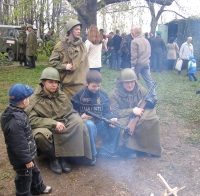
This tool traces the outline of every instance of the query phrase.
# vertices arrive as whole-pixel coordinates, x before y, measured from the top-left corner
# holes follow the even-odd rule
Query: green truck
[[[3,53],[8,53],[8,57],[10,61],[18,60],[19,58],[19,45],[18,40],[19,34],[19,30],[21,30],[21,26],[5,25],[0,25],[0,52]],[[43,45],[43,40],[37,37],[38,47],[42,47]],[[37,30],[35,27],[34,30],[37,36]]]

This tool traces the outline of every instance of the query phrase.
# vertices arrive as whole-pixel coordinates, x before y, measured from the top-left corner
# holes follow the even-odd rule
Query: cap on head
[[[190,55],[189,58],[190,60],[194,59],[194,56]]]
[[[27,28],[24,24],[22,27],[21,25],[21,30],[26,30]]]
[[[157,35],[161,35],[163,33],[160,31],[156,31],[156,32]]]
[[[27,28],[32,28],[33,30],[33,25],[29,24],[28,23]]]
[[[74,19],[70,19],[72,20],[69,20],[66,26],[67,33],[69,34],[70,30],[74,27],[78,25],[80,25],[82,29],[82,25],[78,20]]]
[[[122,70],[120,74],[119,80],[121,81],[119,82],[127,82],[136,81],[137,79],[137,77],[135,73],[132,69],[128,68],[126,68]]]
[[[19,104],[21,101],[27,98],[34,93],[34,90],[30,87],[28,85],[22,84],[16,84],[12,86],[9,91],[9,103],[13,105]]]
[[[60,82],[60,76],[58,71],[56,71],[58,70],[52,67],[47,67],[49,68],[45,68],[42,73],[40,79],[43,80],[48,80],[46,79],[51,80],[55,80]]]

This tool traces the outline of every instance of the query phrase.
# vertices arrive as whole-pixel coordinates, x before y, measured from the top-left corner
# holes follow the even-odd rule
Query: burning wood
[[[180,188],[176,187],[172,189],[161,175],[162,174],[157,174],[157,176],[158,176],[160,181],[163,186],[165,186],[166,190],[165,188],[165,192],[160,196],[179,196],[177,194],[179,190],[181,190],[186,187],[184,186]]]

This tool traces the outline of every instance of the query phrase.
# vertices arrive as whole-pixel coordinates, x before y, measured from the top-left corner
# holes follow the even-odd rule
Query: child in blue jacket
[[[196,59],[195,61],[194,56],[189,56],[190,61],[188,63],[188,76],[190,81],[193,81],[194,78],[194,81],[197,81],[197,79],[195,75],[197,65],[196,64]]]

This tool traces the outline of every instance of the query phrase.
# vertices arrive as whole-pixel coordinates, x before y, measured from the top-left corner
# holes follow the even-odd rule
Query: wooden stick
[[[184,188],[186,187],[184,186],[180,188],[176,187],[172,189],[161,175],[162,174],[157,174],[157,175],[159,178],[161,183],[166,187],[167,191],[167,195],[169,196],[173,194],[175,196],[177,196],[177,193],[178,191],[183,189]]]
[[[166,187],[168,192],[172,192],[173,190],[168,184],[165,180],[161,175],[162,174],[157,174],[157,175],[159,178],[161,183]]]

